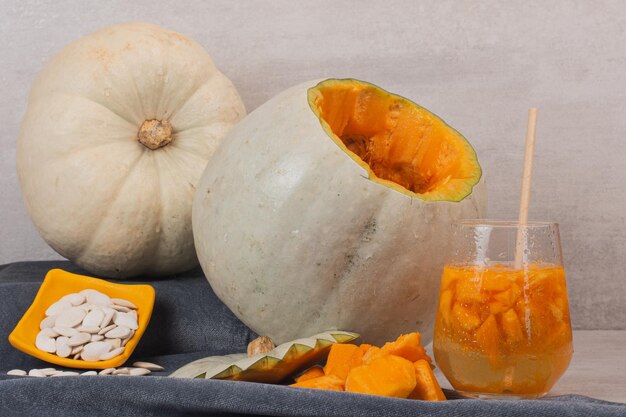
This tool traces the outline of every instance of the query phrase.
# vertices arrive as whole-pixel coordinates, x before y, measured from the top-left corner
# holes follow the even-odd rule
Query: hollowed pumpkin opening
[[[481,169],[474,150],[465,138],[434,114],[405,98],[390,93],[374,85],[356,80],[329,79],[308,90],[309,104],[330,137],[358,163],[368,171],[370,179],[412,196],[431,201],[443,200],[460,201],[472,192],[473,187],[481,178]]]

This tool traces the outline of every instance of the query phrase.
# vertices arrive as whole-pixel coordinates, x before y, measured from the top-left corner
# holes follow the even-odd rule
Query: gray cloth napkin
[[[7,337],[32,301],[47,271],[56,268],[82,273],[69,262],[29,262],[0,265],[0,416],[80,416],[101,415],[121,417],[126,416],[243,416],[251,415],[280,416],[546,416],[626,416],[626,405],[606,402],[580,396],[563,396],[533,401],[496,401],[456,400],[438,403],[377,397],[347,393],[296,389],[287,386],[212,380],[182,380],[153,375],[145,377],[76,377],[42,378],[12,377],[6,375],[6,371],[14,368],[27,369],[47,367],[51,365],[19,352],[9,345]],[[214,295],[200,269],[150,283],[155,287],[157,296],[151,324],[130,360],[150,360],[165,366],[168,373],[197,358],[245,351],[248,342],[256,336],[231,313]]]

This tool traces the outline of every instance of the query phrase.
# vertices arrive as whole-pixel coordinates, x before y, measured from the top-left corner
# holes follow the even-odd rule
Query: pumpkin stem
[[[138,141],[149,149],[154,150],[167,145],[172,141],[172,126],[170,122],[166,120],[161,121],[159,120],[154,119],[150,120],[145,120],[142,124],[137,135]]]
[[[271,338],[267,336],[260,336],[249,343],[247,349],[247,356],[249,357],[253,356],[257,354],[270,352],[272,350],[276,347]]]

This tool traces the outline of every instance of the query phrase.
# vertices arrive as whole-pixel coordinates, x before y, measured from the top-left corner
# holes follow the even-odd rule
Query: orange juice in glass
[[[520,227],[517,223],[490,221],[464,221],[454,225],[451,250],[442,276],[433,347],[437,364],[455,389],[462,395],[481,398],[537,398],[546,394],[568,367],[573,351],[567,292],[561,252],[558,225],[551,223],[529,223]],[[516,250],[521,243],[524,250]],[[515,262],[516,251],[519,259]]]

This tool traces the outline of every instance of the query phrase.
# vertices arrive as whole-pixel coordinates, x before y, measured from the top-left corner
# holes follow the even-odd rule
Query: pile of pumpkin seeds
[[[38,349],[64,358],[69,357],[76,360],[99,361],[111,359],[122,354],[128,341],[133,337],[138,327],[137,307],[130,301],[119,298],[112,298],[96,290],[86,289],[76,293],[67,294],[50,306],[45,313],[46,317],[40,322],[40,331],[36,337],[35,345]]]
[[[164,368],[156,364],[148,362],[134,362],[132,367],[107,368],[100,371],[91,370],[82,372],[58,370],[54,368],[31,369],[29,372],[18,369],[14,369],[7,372],[7,375],[18,376],[45,377],[74,376],[85,376],[108,375],[139,376],[149,375],[153,371],[164,371]]]

